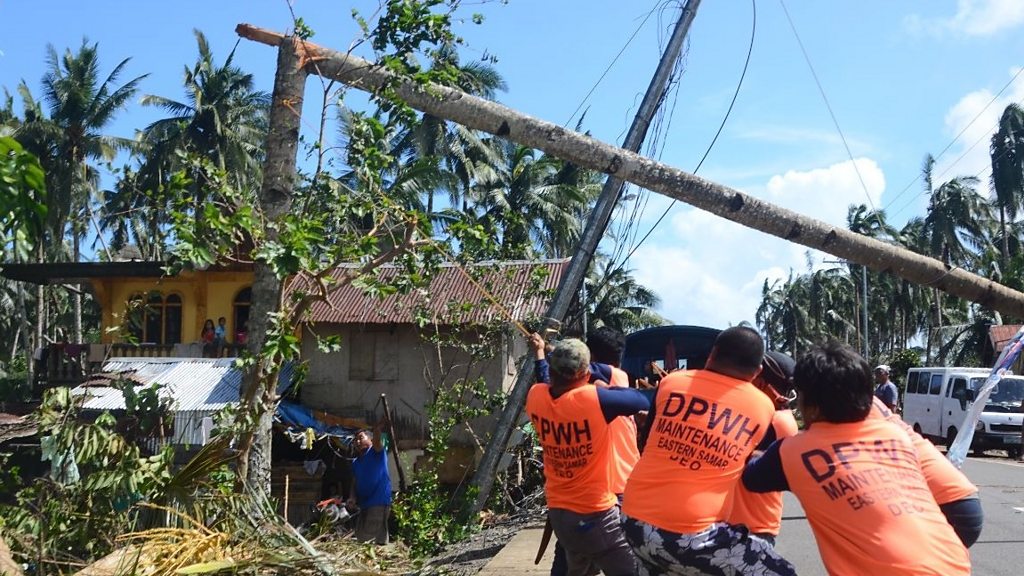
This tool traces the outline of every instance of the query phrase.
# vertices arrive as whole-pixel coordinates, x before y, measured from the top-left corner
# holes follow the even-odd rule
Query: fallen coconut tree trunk
[[[389,84],[401,99],[418,110],[537,149],[565,160],[606,173],[746,226],[865,266],[879,272],[889,272],[916,284],[937,288],[951,294],[1016,317],[1024,316],[1024,294],[961,269],[947,267],[938,260],[808,217],[585,135],[452,88],[434,85],[423,86],[403,79],[364,59],[306,42],[303,47],[307,71],[372,93]],[[242,23],[235,29],[239,36],[276,47],[287,37]]]
[[[591,137],[527,115],[496,103],[448,87],[419,83],[400,77],[364,59],[303,41],[297,44],[306,71],[370,92],[377,92],[386,87],[411,107],[434,116],[495,135],[668,196],[751,228],[827,253],[881,272],[889,272],[916,284],[932,287],[1013,316],[1024,316],[1024,294],[958,268],[949,268],[939,261],[799,214]],[[241,23],[235,30],[242,37],[277,47],[293,38]],[[480,491],[473,512],[480,510],[493,482],[493,470],[477,470],[472,484]],[[507,410],[517,417],[527,388],[518,382],[510,394]],[[742,258],[742,254],[726,254],[718,257]],[[484,457],[494,460],[492,453]]]

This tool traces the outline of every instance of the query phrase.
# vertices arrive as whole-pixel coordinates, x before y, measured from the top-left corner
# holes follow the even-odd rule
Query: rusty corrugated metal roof
[[[1021,327],[1021,325],[1017,325],[993,325],[989,327],[989,338],[994,350],[998,355]]]
[[[37,427],[34,418],[26,416],[19,416],[10,414],[0,413],[0,444],[7,441],[32,436],[37,432]]]
[[[497,319],[520,321],[544,314],[551,297],[568,265],[569,259],[534,261],[489,262],[466,266],[464,270],[452,264],[442,264],[427,287],[406,293],[377,297],[350,283],[331,291],[327,302],[319,301],[311,305],[309,321],[319,323],[399,324],[413,322],[414,313],[420,306],[433,323],[442,325],[465,324],[484,324]],[[386,264],[377,270],[379,280],[385,283],[399,275],[400,267]],[[290,293],[308,289],[310,283],[299,280],[288,289]],[[339,267],[333,276],[341,277],[355,270],[355,265]]]

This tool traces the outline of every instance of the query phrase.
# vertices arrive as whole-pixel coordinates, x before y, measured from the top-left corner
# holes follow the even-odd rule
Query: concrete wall
[[[341,416],[376,420],[382,412],[382,407],[377,406],[381,393],[387,394],[389,403],[395,414],[396,433],[403,447],[422,447],[428,435],[428,405],[432,398],[430,381],[449,385],[457,379],[483,376],[492,391],[509,389],[514,382],[518,364],[526,351],[526,343],[520,336],[504,336],[498,354],[491,358],[478,361],[467,367],[468,359],[464,353],[451,349],[442,351],[440,362],[436,347],[421,340],[414,325],[317,325],[314,331],[322,336],[337,335],[342,338],[342,350],[332,353],[324,353],[317,349],[315,336],[305,328],[302,339],[302,355],[309,363],[309,371],[301,392],[301,403]],[[496,418],[491,416],[468,423],[478,435],[488,433]],[[471,437],[461,425],[456,432],[456,444],[474,445]],[[443,381],[440,366],[455,367]]]

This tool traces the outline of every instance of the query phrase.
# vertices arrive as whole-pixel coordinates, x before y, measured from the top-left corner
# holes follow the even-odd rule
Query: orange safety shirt
[[[897,414],[891,411],[881,400],[876,397],[868,417],[884,419],[903,428],[909,436],[916,451],[921,470],[937,503],[941,505],[972,497],[978,493],[977,487],[938,450],[935,445],[918,433]]]
[[[548,507],[568,510],[582,514],[604,511],[615,505],[617,500],[610,487],[610,471],[611,451],[609,428],[601,409],[595,385],[584,385],[571,389],[556,398],[551,397],[551,385],[539,383],[532,386],[527,395],[526,409],[542,447],[545,479],[545,491]]]
[[[781,492],[754,493],[746,489],[741,482],[738,482],[732,512],[728,518],[729,523],[746,525],[751,533],[778,535],[780,531],[783,508],[783,497]],[[797,434],[798,426],[791,410],[777,410],[772,421],[772,426],[776,439],[788,438]]]
[[[914,448],[904,431],[894,424],[873,417],[860,422],[837,424],[817,421],[806,431],[777,444],[783,472],[790,489],[799,498],[815,536],[823,562],[830,575],[884,574],[888,576],[929,575],[961,576],[971,573],[968,553],[935,502],[921,473]]]
[[[708,370],[672,372],[662,379],[656,397],[649,436],[643,453],[627,483],[624,496],[623,513],[632,518],[675,533],[684,534],[700,532],[716,522],[725,521],[731,511],[734,493],[746,459],[765,435],[774,413],[774,406],[767,396],[750,383]]]
[[[610,441],[612,446],[611,475],[611,489],[616,494],[623,494],[627,480],[640,457],[637,441],[637,429],[634,418],[630,416],[619,416],[610,423]],[[611,387],[628,387],[628,376],[624,371],[616,367],[611,367],[612,375]]]

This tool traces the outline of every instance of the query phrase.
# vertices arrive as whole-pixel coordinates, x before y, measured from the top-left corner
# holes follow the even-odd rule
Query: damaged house
[[[540,317],[568,264],[568,259],[537,261],[488,262],[469,266],[441,265],[426,288],[379,298],[349,283],[330,293],[326,301],[315,302],[301,329],[302,357],[308,370],[296,396],[308,408],[345,418],[373,421],[378,417],[380,394],[388,394],[398,439],[402,449],[421,449],[428,436],[427,408],[433,391],[458,379],[484,378],[490,391],[506,391],[512,384],[527,345],[515,326]],[[37,352],[37,387],[83,385],[97,372],[131,372],[151,383],[173,377],[175,402],[182,410],[174,433],[177,443],[203,443],[211,411],[237,400],[237,374],[229,361],[243,346],[251,299],[252,268],[240,265],[218,266],[166,276],[162,262],[114,262],[5,265],[2,272],[9,279],[39,284],[82,284],[102,308],[101,342],[85,345],[58,341]],[[471,344],[484,330],[496,335],[487,357],[470,358],[466,350],[432,343],[431,337],[457,337]],[[225,317],[226,344],[210,359],[201,339],[204,323]],[[114,408],[111,393],[89,386],[89,407]],[[318,348],[316,336],[340,336],[341,349],[329,353]],[[399,274],[397,268],[385,265],[377,271],[382,282]],[[460,434],[456,443],[472,448],[473,438]],[[489,420],[474,423],[478,432],[486,433]],[[336,274],[348,273],[344,266]]]

